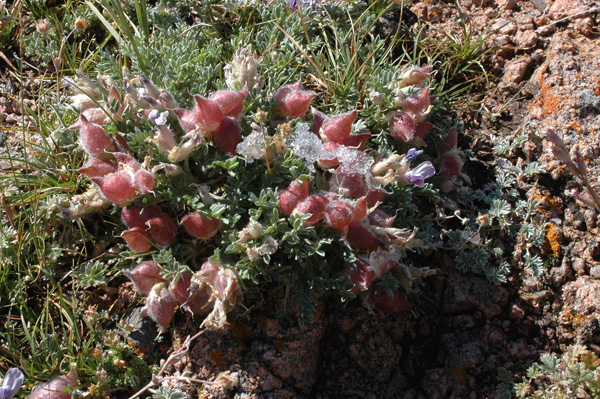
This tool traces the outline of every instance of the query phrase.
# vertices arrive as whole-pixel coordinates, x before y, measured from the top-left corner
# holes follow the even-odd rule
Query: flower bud
[[[48,32],[50,27],[49,26],[48,22],[44,19],[41,19],[37,22],[36,27],[36,31],[41,34],[46,35]]]
[[[87,20],[82,18],[77,18],[74,23],[76,29],[83,30],[85,30],[87,27]]]

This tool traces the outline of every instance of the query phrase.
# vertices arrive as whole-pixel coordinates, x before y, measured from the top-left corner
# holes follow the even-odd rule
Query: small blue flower
[[[2,383],[2,387],[0,387],[0,399],[12,399],[20,389],[24,379],[23,373],[17,368],[12,368],[7,371]]]
[[[423,150],[417,150],[413,148],[409,149],[405,156],[405,159],[410,162],[411,161],[412,161],[419,155],[423,153]]]
[[[422,163],[414,169],[410,171],[410,182],[419,187],[423,187],[425,179],[432,177],[435,173],[435,169],[430,160]]]

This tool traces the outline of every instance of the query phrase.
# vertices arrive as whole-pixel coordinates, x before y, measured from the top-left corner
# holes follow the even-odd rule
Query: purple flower
[[[409,149],[405,156],[405,159],[410,162],[411,161],[412,161],[419,155],[423,153],[423,150],[417,150],[413,148]]]
[[[298,7],[298,5],[303,8],[304,7],[311,5],[311,0],[298,0],[300,1],[294,0],[288,0],[288,5],[289,3],[290,8],[295,9],[299,8]]]
[[[24,379],[23,373],[17,368],[12,368],[8,370],[3,380],[2,385],[0,388],[0,399],[12,399],[20,389]]]
[[[419,187],[423,187],[425,179],[432,177],[435,173],[435,169],[430,160],[422,163],[414,169],[410,171],[410,182]]]

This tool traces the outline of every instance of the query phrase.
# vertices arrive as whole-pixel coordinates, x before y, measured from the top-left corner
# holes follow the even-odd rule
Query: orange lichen
[[[530,110],[532,106],[538,106],[542,108],[542,115],[547,116],[558,112],[558,106],[563,100],[563,98],[558,96],[552,92],[552,87],[545,84],[544,81],[544,74],[548,66],[549,65],[545,65],[541,71],[540,75],[539,82],[540,97],[531,104]]]
[[[225,369],[229,366],[227,361],[223,358],[223,353],[220,349],[216,349],[209,354],[209,359],[215,364],[218,369]]]
[[[576,133],[581,134],[582,125],[579,123],[575,121],[571,121],[569,125]]]
[[[546,226],[545,238],[543,246],[543,249],[545,253],[554,258],[558,258],[560,256],[561,248],[560,241],[559,243],[560,238],[553,223],[548,223]]]

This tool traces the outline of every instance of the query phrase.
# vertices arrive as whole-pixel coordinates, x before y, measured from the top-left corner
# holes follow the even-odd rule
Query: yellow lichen
[[[546,226],[545,238],[543,248],[544,252],[548,255],[553,258],[559,258],[561,249],[560,241],[559,243],[560,238],[553,223],[548,223]]]

